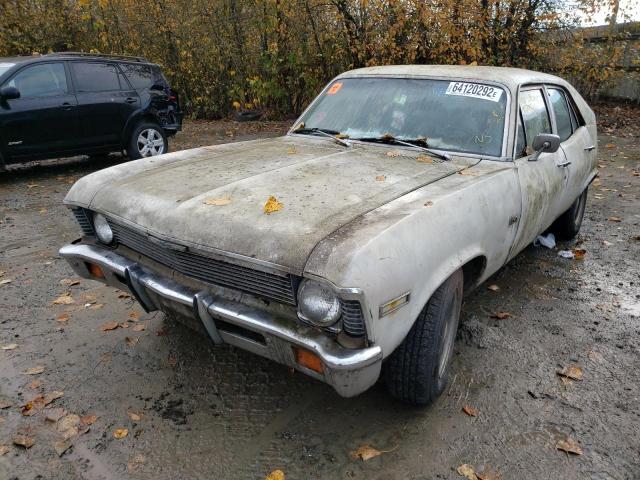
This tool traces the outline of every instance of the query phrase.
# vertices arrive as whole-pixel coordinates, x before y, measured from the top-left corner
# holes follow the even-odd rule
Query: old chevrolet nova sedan
[[[354,396],[371,387],[381,376],[393,396],[418,405],[431,402],[445,389],[463,295],[489,277],[549,227],[561,238],[573,238],[581,226],[588,186],[596,174],[596,129],[594,113],[571,85],[555,76],[524,70],[489,67],[429,66],[390,66],[354,70],[338,76],[324,89],[284,137],[199,148],[140,160],[105,169],[80,179],[65,197],[85,235],[60,251],[79,275],[129,290],[147,311],[162,310],[207,333],[216,344],[228,343],[294,368],[331,385],[342,396]]]

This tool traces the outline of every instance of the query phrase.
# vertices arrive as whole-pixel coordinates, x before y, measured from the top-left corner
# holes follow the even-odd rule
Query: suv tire
[[[444,390],[447,384],[449,367],[452,357],[461,308],[463,292],[463,273],[459,269],[447,279],[434,293],[422,310],[407,336],[397,349],[392,353],[386,363],[383,377],[388,390],[393,397],[410,404],[425,405],[432,403]]]
[[[588,188],[584,188],[586,189],[581,193],[568,210],[563,213],[552,225],[551,230],[559,240],[571,240],[577,235],[581,227],[584,215],[587,197]]]
[[[163,128],[152,122],[140,122],[133,128],[127,148],[127,154],[132,159],[138,159],[163,154],[169,152],[167,137]]]

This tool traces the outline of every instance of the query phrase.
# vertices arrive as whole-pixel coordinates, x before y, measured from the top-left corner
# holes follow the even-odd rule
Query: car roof
[[[93,60],[114,61],[120,63],[130,63],[157,66],[157,65],[141,57],[132,57],[112,55],[100,55],[69,53],[61,52],[42,55],[30,55],[10,57],[0,57],[0,63],[11,63],[15,64],[36,63],[39,61],[52,60]]]
[[[556,76],[524,69],[505,67],[481,66],[441,65],[393,65],[362,68],[345,72],[339,77],[376,76],[412,76],[452,78],[467,80],[493,81],[503,84],[515,92],[521,84],[538,83],[552,83],[564,85],[568,82]]]

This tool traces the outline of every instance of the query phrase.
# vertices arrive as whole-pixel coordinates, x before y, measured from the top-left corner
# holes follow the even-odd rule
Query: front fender
[[[306,265],[305,272],[326,278],[342,287],[358,288],[363,290],[373,329],[369,334],[372,343],[382,346],[383,356],[388,356],[403,340],[420,312],[433,293],[451,274],[476,257],[485,257],[487,266],[476,281],[481,282],[504,264],[515,237],[517,224],[512,219],[520,214],[520,194],[517,173],[511,162],[483,162],[463,175],[453,175],[404,196],[361,217],[333,234],[318,245]],[[410,303],[381,318],[379,308],[387,302],[409,292]]]

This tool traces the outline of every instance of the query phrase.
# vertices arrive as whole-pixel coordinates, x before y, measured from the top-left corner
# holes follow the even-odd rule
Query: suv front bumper
[[[78,240],[72,244],[64,246],[58,253],[67,260],[78,275],[88,279],[97,280],[120,289],[127,289],[141,304],[146,311],[160,310],[189,317],[203,324],[214,343],[227,343],[257,354],[293,368],[331,385],[341,396],[348,397],[358,395],[373,385],[381,374],[382,352],[378,345],[362,349],[345,349],[321,332],[311,327],[277,318],[271,313],[246,305],[215,297],[208,291],[197,291],[162,276],[112,250]],[[322,362],[322,372],[314,371],[297,363],[294,348],[305,350],[316,355]],[[101,278],[92,273],[91,265],[98,265],[102,273]]]

